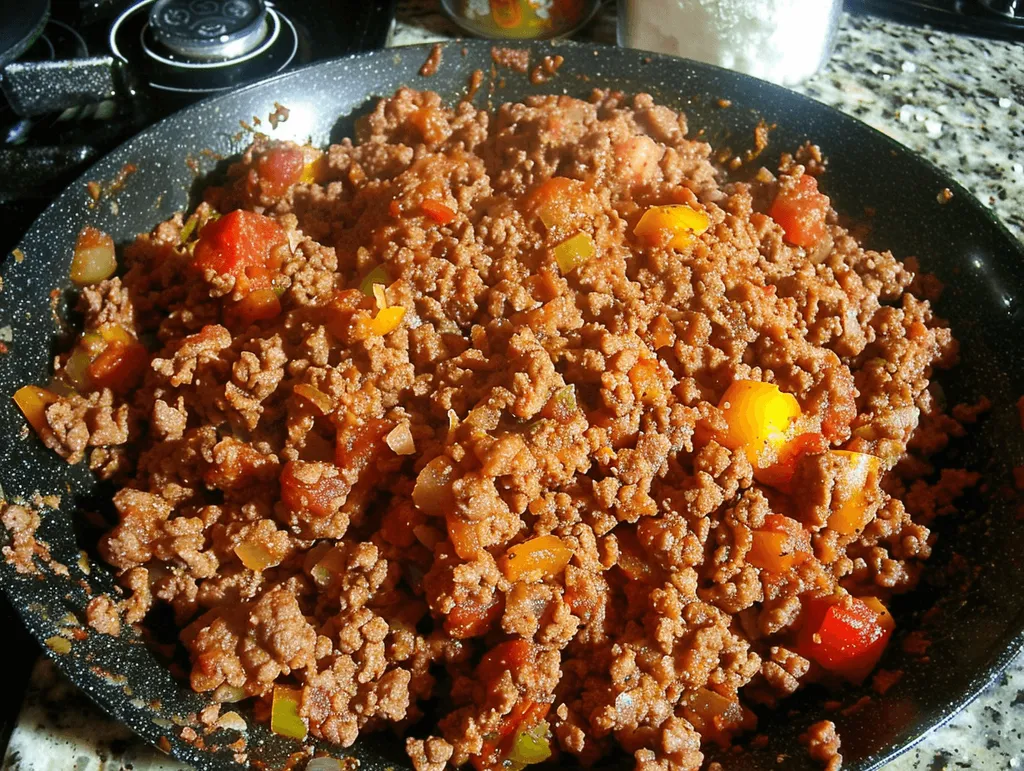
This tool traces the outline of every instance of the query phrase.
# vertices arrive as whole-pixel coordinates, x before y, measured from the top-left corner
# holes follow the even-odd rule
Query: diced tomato
[[[530,193],[525,200],[525,210],[536,215],[548,230],[567,226],[580,214],[586,190],[585,184],[579,180],[563,177],[552,177],[541,184]]]
[[[471,761],[478,771],[485,771],[502,768],[502,761],[509,753],[516,735],[522,730],[530,728],[546,718],[551,704],[539,703],[530,700],[520,699],[509,714],[503,718],[494,734],[486,739],[480,754],[471,757]]]
[[[282,310],[281,302],[274,290],[267,288],[262,288],[251,292],[237,302],[225,309],[224,313],[226,323],[235,329],[242,330],[259,321],[269,320],[278,316]]]
[[[150,364],[149,352],[141,343],[135,342],[128,343],[115,339],[108,343],[105,349],[88,365],[87,376],[90,386],[96,389],[109,388],[117,393],[125,393],[137,387]]]
[[[456,212],[446,205],[438,201],[429,198],[423,200],[420,205],[423,212],[427,217],[441,225],[448,225],[456,216]]]
[[[302,149],[293,147],[277,147],[262,155],[255,164],[263,192],[272,196],[279,196],[284,194],[290,187],[298,182],[302,176],[306,162],[305,156]]]
[[[371,419],[358,426],[338,431],[335,448],[335,463],[346,477],[352,481],[352,488],[348,500],[349,506],[360,507],[380,480],[382,475],[391,466],[384,461],[391,461],[396,467],[402,462],[386,444],[386,436],[394,426],[391,422],[379,419]]]
[[[204,226],[195,247],[193,264],[200,271],[211,269],[220,275],[233,275],[236,279],[236,288],[244,292],[270,287],[273,274],[280,266],[275,256],[276,248],[287,243],[287,237],[283,229],[273,219],[257,213],[245,210],[235,210]]]
[[[364,473],[376,470],[371,468],[382,455],[392,452],[385,442],[386,434],[394,427],[391,422],[380,419],[371,419],[356,427],[339,431],[336,443],[335,462],[350,477],[354,475],[362,481]]]
[[[795,185],[781,187],[769,210],[769,215],[782,227],[787,241],[794,245],[807,248],[815,245],[824,237],[826,230],[826,218],[830,202],[828,197],[818,191],[816,178],[806,174],[801,176]]]
[[[785,516],[772,513],[767,516],[764,527],[753,532],[753,544],[747,558],[748,562],[756,567],[776,573],[780,573],[789,570],[812,556],[809,535],[797,521]]]
[[[444,629],[453,639],[464,639],[481,636],[487,633],[502,615],[504,608],[504,604],[498,597],[494,597],[489,603],[485,605],[471,602],[461,603],[455,606],[444,621]]]
[[[812,432],[798,435],[778,449],[778,460],[773,464],[764,468],[754,468],[754,476],[760,482],[775,488],[783,492],[789,492],[791,482],[799,459],[804,455],[813,455],[825,452],[828,447],[828,442],[821,433]]]
[[[895,626],[892,616],[875,597],[860,599],[848,596],[838,601],[831,597],[804,600],[804,614],[798,636],[798,651],[804,656],[813,660],[825,669],[854,682],[861,682],[877,665]]]
[[[333,515],[337,509],[336,500],[347,496],[350,488],[339,473],[330,474],[328,464],[314,464],[301,461],[290,461],[285,464],[280,474],[281,499],[286,508],[292,511],[308,511],[318,517],[327,517]],[[316,476],[316,470],[310,466],[319,466],[320,475]],[[317,477],[311,480],[306,477]]]

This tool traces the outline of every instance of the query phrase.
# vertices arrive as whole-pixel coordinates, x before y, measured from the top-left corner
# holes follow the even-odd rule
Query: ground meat
[[[492,47],[491,55],[494,62],[498,67],[504,67],[520,73],[527,73],[529,66],[530,51],[524,48],[497,47]]]
[[[115,637],[120,636],[121,622],[116,603],[108,595],[98,595],[90,600],[86,608],[86,619],[89,626],[98,632]]]
[[[443,50],[443,46],[439,43],[432,47],[428,56],[419,70],[420,75],[426,77],[433,76],[437,72],[442,60]]]
[[[939,288],[911,262],[863,248],[820,194],[813,232],[797,234],[775,206],[825,172],[826,161],[812,144],[743,182],[730,181],[682,116],[648,96],[596,90],[590,100],[535,95],[488,112],[405,87],[358,120],[355,136],[323,150],[258,137],[189,218],[178,214],[124,248],[125,273],[83,291],[84,344],[133,346],[133,388],[83,381],[45,407],[40,436],[72,463],[83,458],[114,484],[115,524],[98,545],[127,596],[92,599],[89,626],[109,634],[144,621],[154,605],[171,608],[191,663],[190,685],[203,693],[226,686],[265,701],[279,685],[295,689],[311,737],[349,746],[364,732],[414,725],[441,694],[445,706],[430,738],[405,740],[416,771],[456,766],[501,767],[507,747],[494,739],[526,730],[588,766],[624,751],[642,771],[697,771],[708,743],[726,746],[757,723],[746,703],[775,704],[808,682],[837,676],[814,655],[811,611],[846,595],[844,611],[869,609],[915,587],[934,540],[928,526],[980,480],[970,469],[935,469],[928,457],[943,449],[988,407],[986,400],[945,413],[934,372],[957,361],[956,341],[928,304]],[[775,394],[793,418],[752,438],[743,431],[768,411],[735,407],[723,397],[735,384]],[[8,560],[26,572],[45,551],[33,538],[39,515],[7,505]],[[830,722],[808,734],[812,755],[837,768],[838,739]],[[494,65],[527,72],[529,50],[494,48]],[[61,353],[57,376],[74,380],[84,359]],[[253,241],[228,249],[232,222]],[[561,57],[550,57],[534,74],[554,75]],[[441,60],[436,46],[423,74]]]
[[[35,560],[37,556],[44,560],[49,559],[49,550],[47,546],[36,539],[35,534],[41,523],[40,515],[32,508],[11,504],[3,503],[0,518],[10,538],[10,544],[3,546],[2,552],[6,561],[22,574],[32,574],[40,572]]]
[[[444,771],[453,752],[453,747],[442,739],[435,737],[431,737],[425,740],[409,738],[406,742],[406,749],[416,771]]]
[[[801,738],[807,745],[809,753],[813,759],[821,763],[827,771],[839,771],[842,763],[842,756],[839,752],[840,740],[833,722],[828,720],[823,720],[811,726]]]

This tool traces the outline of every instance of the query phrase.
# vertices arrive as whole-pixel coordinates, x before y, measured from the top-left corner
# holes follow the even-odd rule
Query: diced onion
[[[213,700],[220,703],[235,703],[241,701],[247,697],[246,691],[240,687],[230,685],[225,683],[219,686],[213,693]]]
[[[455,469],[447,456],[438,456],[432,460],[419,472],[412,495],[415,505],[426,514],[434,516],[442,516],[450,509],[453,499],[451,488]]]
[[[305,771],[343,771],[343,766],[340,760],[328,757],[318,757],[309,761],[305,768]]]
[[[306,399],[316,407],[322,415],[330,415],[333,411],[333,402],[329,396],[313,386],[306,384],[298,384],[293,389],[293,393]]]
[[[260,572],[268,568],[273,567],[280,563],[280,560],[270,553],[266,548],[259,544],[250,542],[244,542],[234,546],[234,551],[245,567],[256,572]]]
[[[415,451],[415,444],[408,421],[402,421],[386,435],[385,440],[390,449],[399,455],[412,455]]]
[[[99,283],[116,273],[117,263],[113,239],[108,234],[87,225],[81,231],[78,236],[71,265],[70,278],[76,285],[83,286]]]
[[[216,723],[219,728],[241,732],[246,732],[248,729],[248,725],[244,718],[238,713],[233,711],[229,711],[220,716]]]

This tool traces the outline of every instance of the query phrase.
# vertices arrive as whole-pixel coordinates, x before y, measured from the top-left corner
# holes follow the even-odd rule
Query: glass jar
[[[571,34],[590,20],[600,5],[600,0],[441,0],[442,8],[453,21],[471,34],[485,38],[526,40],[555,38]]]
[[[795,85],[817,72],[831,55],[842,7],[842,0],[618,0],[618,41],[621,46],[680,56],[721,66],[783,85]]]

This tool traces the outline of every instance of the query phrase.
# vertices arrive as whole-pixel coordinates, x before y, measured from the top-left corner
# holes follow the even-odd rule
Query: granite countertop
[[[991,208],[1020,239],[1024,235],[1024,92],[1024,46],[955,35],[869,17],[843,15],[835,53],[825,70],[797,89],[868,123],[940,166]],[[185,767],[154,751],[124,728],[105,717],[45,659],[38,663],[2,767],[3,771],[188,771]],[[961,769],[1024,769],[1024,659],[1021,655],[987,691],[957,717],[887,767],[886,771]],[[394,46],[456,37],[459,31],[438,13],[436,0],[400,0],[391,42]],[[579,37],[614,44],[613,3]]]

